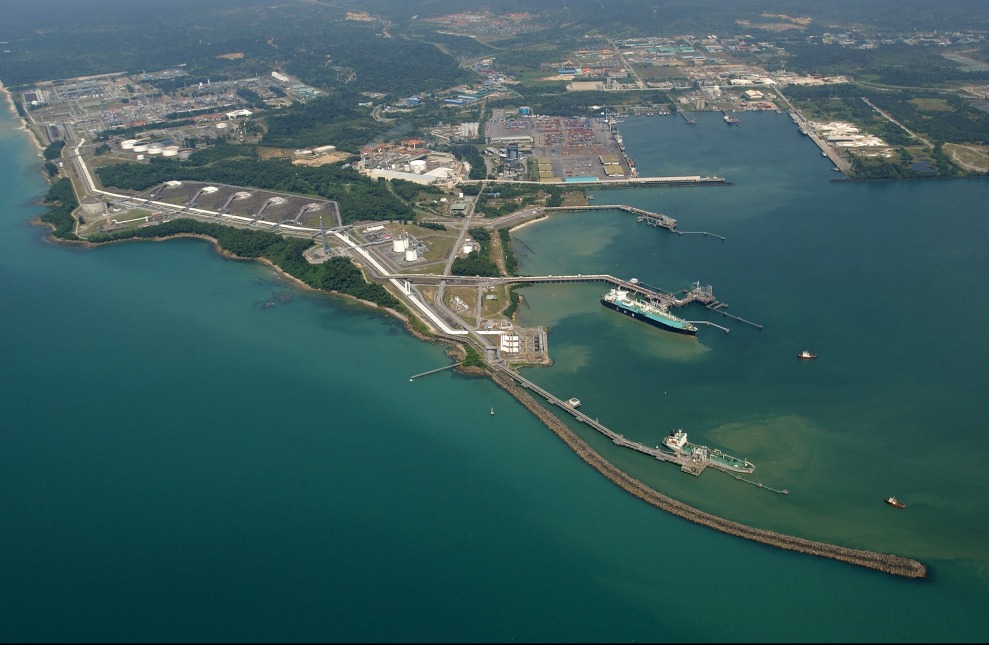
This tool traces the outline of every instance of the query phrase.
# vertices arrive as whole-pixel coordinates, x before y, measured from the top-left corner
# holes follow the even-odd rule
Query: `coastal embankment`
[[[10,110],[13,115],[18,118],[21,124],[20,129],[28,133],[30,141],[36,149],[39,155],[43,154],[44,149],[35,134],[31,129],[26,119],[20,116],[16,107],[13,96],[7,88],[0,81],[0,93],[4,96]]]
[[[492,379],[501,387],[511,394],[569,446],[583,460],[621,488],[652,505],[677,516],[722,532],[778,548],[831,559],[908,578],[925,578],[927,574],[926,566],[915,560],[899,556],[838,546],[751,527],[706,513],[662,494],[620,470],[606,460],[564,423],[539,403],[522,388],[509,378],[499,374],[493,374]]]

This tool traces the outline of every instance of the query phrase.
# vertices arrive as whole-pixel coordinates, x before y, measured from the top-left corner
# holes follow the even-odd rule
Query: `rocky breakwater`
[[[900,556],[838,546],[765,530],[754,528],[701,511],[658,492],[620,470],[607,461],[565,424],[537,401],[513,380],[505,375],[496,373],[491,376],[500,386],[510,393],[557,435],[580,457],[610,480],[631,494],[663,510],[688,520],[725,533],[779,548],[832,559],[908,578],[924,578],[927,574],[926,566],[915,560]]]

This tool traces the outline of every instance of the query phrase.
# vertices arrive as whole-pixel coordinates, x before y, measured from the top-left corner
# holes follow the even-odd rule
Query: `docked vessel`
[[[576,409],[576,408],[580,407],[581,403],[579,399],[575,397],[571,397],[567,402],[570,406]]]
[[[663,439],[663,444],[675,453],[723,470],[739,473],[752,473],[756,467],[750,462],[724,453],[717,449],[712,449],[705,446],[693,444],[688,441],[687,434],[681,429],[673,431]]]
[[[729,125],[740,125],[740,120],[736,117],[726,114],[724,116],[724,121]]]
[[[604,306],[636,319],[665,330],[696,337],[697,326],[670,313],[664,308],[641,299],[632,297],[627,290],[616,287],[602,297],[601,302]]]
[[[807,350],[804,350],[796,356],[800,359],[816,359],[817,355],[811,353]]]
[[[888,504],[896,508],[900,508],[901,509],[905,508],[905,504],[901,502],[894,496],[890,496],[884,501]]]

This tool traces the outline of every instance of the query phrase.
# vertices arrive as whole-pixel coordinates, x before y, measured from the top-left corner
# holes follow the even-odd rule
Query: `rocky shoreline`
[[[925,578],[927,574],[926,566],[915,560],[899,556],[838,546],[765,530],[754,528],[701,511],[662,494],[618,469],[606,460],[564,423],[536,401],[532,396],[512,380],[499,374],[494,374],[490,377],[500,386],[511,394],[569,446],[583,460],[621,488],[652,505],[677,516],[722,532],[778,548],[836,560],[908,578]]]

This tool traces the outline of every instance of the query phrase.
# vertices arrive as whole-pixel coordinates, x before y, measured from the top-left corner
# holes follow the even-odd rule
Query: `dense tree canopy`
[[[42,221],[49,224],[53,227],[53,236],[62,239],[78,239],[74,233],[75,221],[72,215],[78,204],[71,181],[63,176],[53,184],[46,194],[44,200],[49,206],[49,210],[40,217]]]

